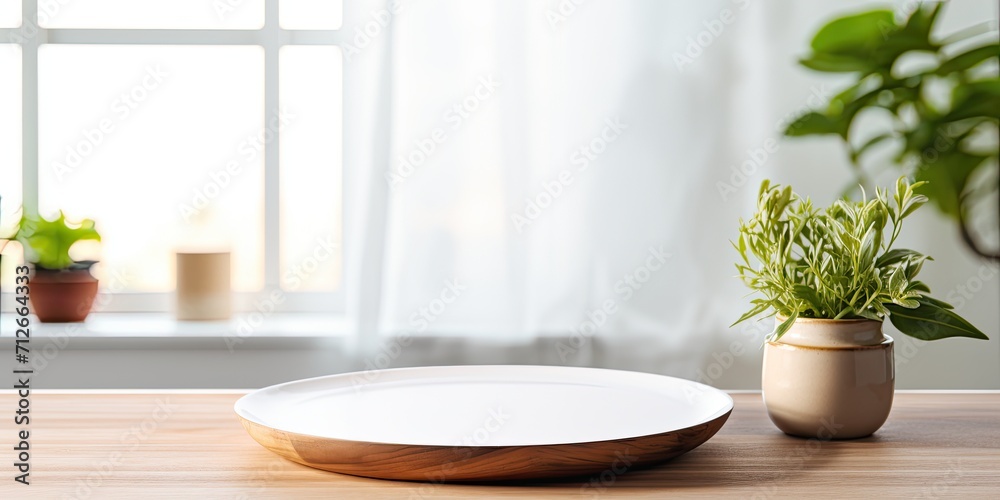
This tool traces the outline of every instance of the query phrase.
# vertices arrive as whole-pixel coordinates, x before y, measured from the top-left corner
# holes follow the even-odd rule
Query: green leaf
[[[849,55],[839,55],[823,53],[814,53],[798,61],[800,65],[813,70],[822,72],[839,73],[861,72],[870,73],[875,67],[871,59],[863,57],[857,57]]]
[[[903,211],[900,213],[899,218],[902,219],[906,217],[911,214],[921,206],[925,204],[930,199],[924,195],[917,195],[912,197],[904,207]]]
[[[991,44],[984,46],[975,48],[957,55],[942,63],[934,73],[940,76],[945,76],[953,72],[964,71],[992,58],[996,58],[1000,57],[1000,44]]]
[[[952,337],[964,337],[988,340],[986,335],[952,311],[929,302],[922,302],[916,309],[909,309],[893,304],[885,304],[890,313],[890,322],[903,333],[921,340],[937,340]]]
[[[810,44],[813,51],[817,53],[865,55],[884,41],[887,34],[897,30],[893,12],[889,10],[875,10],[833,20],[821,28],[816,34]]]
[[[922,268],[925,259],[909,261],[903,266],[906,275],[907,281],[913,280]]]
[[[842,126],[838,120],[831,118],[824,114],[816,112],[807,112],[789,124],[784,133],[788,136],[801,136],[823,134],[841,134]]]
[[[769,304],[765,302],[761,302],[754,307],[750,310],[743,314],[740,318],[730,325],[730,328],[767,310],[769,306]]]
[[[926,295],[922,295],[916,299],[922,304],[930,304],[941,308],[950,310],[955,308],[951,304],[938,300]]]
[[[788,331],[794,323],[798,317],[799,313],[798,311],[793,311],[791,315],[784,321],[776,326],[775,330],[770,336],[770,341],[776,341]]]
[[[898,268],[894,268],[889,277],[888,287],[890,292],[896,295],[902,294],[905,291],[907,283],[905,274]],[[916,306],[915,302],[912,307]]]

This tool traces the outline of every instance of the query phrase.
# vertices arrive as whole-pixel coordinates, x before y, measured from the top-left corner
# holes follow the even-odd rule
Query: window
[[[335,311],[341,308],[342,89],[341,2],[325,0],[74,0],[0,0],[0,93],[0,209],[7,224],[19,205],[48,217],[62,209],[70,219],[94,218],[103,237],[102,244],[74,246],[75,259],[100,257],[94,271],[106,292],[115,292],[104,311],[166,311],[171,307],[175,250],[228,248],[232,253],[232,282],[237,309],[250,310],[257,298],[280,287],[286,294],[281,306],[290,311]]]

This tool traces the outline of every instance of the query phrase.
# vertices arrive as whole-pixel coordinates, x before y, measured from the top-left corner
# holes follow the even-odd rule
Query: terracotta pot
[[[765,348],[762,379],[763,397],[770,419],[781,430],[790,435],[823,439],[850,439],[868,436],[880,428],[887,418],[891,408],[894,388],[893,339],[883,334],[881,322],[869,320],[833,320],[801,318],[777,341],[768,342]]]
[[[98,280],[92,276],[88,270],[57,271],[41,270],[36,269],[32,274],[29,286],[29,299],[33,310],[40,322],[77,322],[85,320],[90,311],[98,290]]]

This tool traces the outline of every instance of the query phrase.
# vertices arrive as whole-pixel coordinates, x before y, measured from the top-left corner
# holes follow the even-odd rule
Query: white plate
[[[234,408],[253,437],[266,447],[290,459],[321,469],[375,477],[437,480],[424,473],[444,462],[452,472],[444,480],[515,479],[601,472],[627,445],[644,452],[636,461],[647,464],[673,457],[702,443],[719,429],[734,406],[729,395],[707,386],[682,379],[643,373],[589,368],[537,366],[448,366],[398,369],[327,376],[282,384],[255,391],[240,399]],[[552,464],[527,469],[509,464],[544,455]],[[373,458],[371,451],[380,447],[393,453]],[[591,467],[577,464],[585,456]]]

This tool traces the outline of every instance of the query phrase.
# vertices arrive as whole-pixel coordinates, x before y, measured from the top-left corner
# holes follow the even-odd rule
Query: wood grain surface
[[[252,440],[231,409],[239,394],[192,394],[180,392],[151,394],[33,393],[31,400],[31,485],[26,487],[14,482],[15,468],[5,465],[6,476],[0,484],[0,498],[281,498],[392,499],[513,498],[667,498],[1000,498],[1000,393],[899,393],[887,424],[872,437],[851,441],[812,441],[784,436],[768,421],[759,394],[735,394],[735,411],[721,431],[704,445],[665,464],[647,468],[617,467],[589,477],[525,484],[476,485],[385,481],[320,471],[280,458]],[[12,463],[14,432],[9,416],[0,429],[0,463]],[[18,399],[8,391],[0,395],[0,412],[12,414]]]

